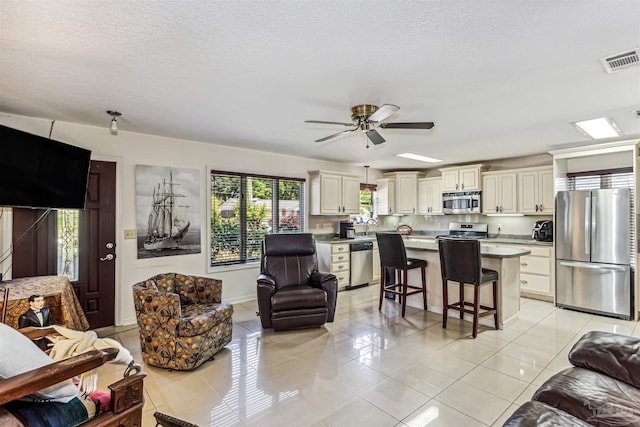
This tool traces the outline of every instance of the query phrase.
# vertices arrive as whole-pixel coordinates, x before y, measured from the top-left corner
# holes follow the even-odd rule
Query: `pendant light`
[[[368,175],[369,165],[364,165],[365,171],[365,189],[363,190],[365,194],[369,195],[371,192],[371,191],[368,185]]]

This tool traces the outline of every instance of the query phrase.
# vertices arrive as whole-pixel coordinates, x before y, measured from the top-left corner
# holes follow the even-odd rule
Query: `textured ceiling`
[[[627,137],[640,137],[640,120],[632,113],[640,108],[640,66],[607,75],[598,58],[640,46],[640,0],[522,1],[177,1],[62,1],[0,0],[0,112],[108,127],[107,108],[122,111],[119,129],[138,132],[386,168],[422,168],[428,165],[393,156],[407,151],[443,159],[443,165],[542,153],[559,146],[587,141],[569,122],[607,115],[614,119]],[[305,119],[349,122],[351,105],[394,103],[402,108],[387,121],[435,121],[433,130],[379,130],[388,142],[368,149],[360,131],[326,143],[313,143],[317,139],[345,129],[338,126],[304,124]]]

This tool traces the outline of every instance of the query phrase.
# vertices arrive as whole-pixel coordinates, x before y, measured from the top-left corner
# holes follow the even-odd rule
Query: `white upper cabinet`
[[[402,214],[418,214],[418,178],[422,177],[422,174],[418,172],[397,172],[389,175],[395,179],[395,213]]]
[[[554,184],[552,167],[523,169],[518,172],[518,197],[519,213],[525,214],[550,215],[553,213],[554,205]]]
[[[357,175],[323,171],[309,171],[310,179],[310,215],[340,215],[355,214],[359,213],[360,203],[360,177]]]
[[[376,180],[377,208],[378,215],[389,215],[395,213],[395,180],[387,178],[384,178]]]
[[[418,213],[423,215],[442,214],[442,178],[434,177],[436,178],[426,178],[418,179]]]
[[[360,176],[342,176],[342,205],[343,207],[342,214],[358,214],[360,211]]]
[[[492,214],[499,213],[510,214],[517,213],[517,175],[514,170],[509,172],[489,172],[483,174],[482,210],[483,214]]]
[[[479,164],[477,165],[473,165],[451,168],[440,169],[442,176],[442,192],[475,191],[482,190],[480,178],[483,165]]]

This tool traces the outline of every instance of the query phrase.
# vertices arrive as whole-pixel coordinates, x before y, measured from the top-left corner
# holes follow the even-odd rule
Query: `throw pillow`
[[[0,378],[4,379],[53,363],[53,360],[41,350],[30,340],[22,334],[8,325],[0,323]],[[30,396],[29,400],[38,401],[49,401],[66,403],[76,396],[78,392],[71,379],[69,379],[42,389]]]

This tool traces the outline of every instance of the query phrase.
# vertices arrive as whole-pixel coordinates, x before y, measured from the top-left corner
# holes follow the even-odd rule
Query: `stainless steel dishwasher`
[[[373,242],[369,241],[363,241],[359,242],[350,243],[350,285],[346,287],[347,290],[369,285],[373,278]]]

